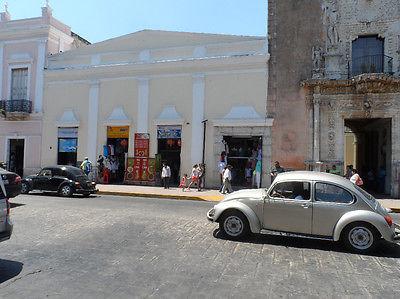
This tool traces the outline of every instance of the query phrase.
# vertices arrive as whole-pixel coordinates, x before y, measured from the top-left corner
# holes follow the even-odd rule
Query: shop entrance
[[[255,137],[246,137],[224,136],[225,149],[227,156],[227,163],[233,167],[232,172],[232,185],[240,187],[244,187],[251,188],[261,184],[261,177],[262,169],[261,165],[262,157],[262,137],[259,136]],[[256,177],[256,169],[261,174]],[[256,181],[260,179],[260,183]],[[259,164],[257,168],[257,163]]]
[[[68,165],[77,166],[77,157],[78,135],[78,128],[58,128],[58,156],[57,161],[58,165]]]
[[[364,182],[364,188],[373,193],[384,194],[390,194],[391,170],[392,165],[391,162],[392,149],[391,134],[391,119],[381,118],[373,119],[345,119],[345,166],[353,165],[358,171]]]
[[[105,165],[110,172],[110,183],[121,183],[124,181],[124,177],[129,145],[129,126],[119,126],[115,127],[109,126],[107,129],[107,144],[104,149],[104,155],[106,159]]]
[[[23,177],[24,162],[24,154],[25,140],[23,139],[10,139],[9,142],[9,150],[8,167],[9,171],[16,172],[19,176]]]
[[[171,172],[171,185],[179,183],[180,176],[181,156],[181,126],[158,126],[157,130],[158,148],[158,153],[161,157],[161,162],[166,162],[170,166]],[[187,174],[190,175],[190,173]]]

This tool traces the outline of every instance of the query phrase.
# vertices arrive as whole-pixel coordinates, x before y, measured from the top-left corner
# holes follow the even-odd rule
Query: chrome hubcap
[[[224,228],[227,234],[231,236],[237,236],[241,234],[243,230],[243,223],[241,219],[239,217],[235,216],[230,216],[226,218],[224,222]]]
[[[354,227],[349,233],[348,237],[351,245],[355,248],[361,250],[365,250],[369,248],[373,243],[373,235],[371,231],[368,228],[364,227]]]
[[[66,186],[62,188],[62,194],[66,196],[67,195],[69,195],[70,191],[70,187],[68,186]]]
[[[26,193],[27,191],[27,186],[24,182],[21,186],[21,191],[22,193]]]

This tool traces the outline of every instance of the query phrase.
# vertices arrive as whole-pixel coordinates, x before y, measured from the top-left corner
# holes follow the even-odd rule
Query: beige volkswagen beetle
[[[220,231],[231,239],[239,239],[250,233],[265,233],[340,241],[353,251],[361,253],[373,251],[381,238],[391,242],[398,242],[400,238],[400,226],[394,223],[387,210],[369,194],[349,181],[339,176],[320,172],[295,171],[279,174],[269,189],[243,190],[232,193],[226,196],[224,200],[217,204],[207,213],[207,217],[210,221],[219,223]]]

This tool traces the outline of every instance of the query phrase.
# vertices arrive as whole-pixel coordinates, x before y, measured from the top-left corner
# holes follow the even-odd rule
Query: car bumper
[[[212,222],[216,221],[214,219],[215,213],[215,209],[213,208],[211,209],[207,212],[207,219]]]
[[[77,189],[75,192],[75,193],[80,194],[94,194],[98,192],[98,189]]]
[[[6,226],[6,230],[4,232],[0,233],[0,242],[10,239],[10,238],[12,234],[13,229],[13,225],[10,219],[8,217],[7,219]]]
[[[392,224],[394,225],[394,229],[393,242],[398,243],[400,243],[400,225],[396,223]]]

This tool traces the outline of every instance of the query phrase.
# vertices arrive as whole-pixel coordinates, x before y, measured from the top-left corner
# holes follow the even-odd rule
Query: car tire
[[[241,212],[236,210],[232,210],[224,213],[221,218],[219,222],[219,227],[222,234],[230,239],[237,240],[241,239],[249,235],[250,229],[248,220],[246,216]]]
[[[356,253],[365,254],[373,252],[376,248],[381,237],[377,229],[372,225],[368,223],[362,222],[356,222],[350,224],[346,226],[342,233],[341,239],[347,249],[351,251]]]
[[[30,189],[28,183],[24,182],[22,182],[21,185],[21,193],[24,194],[28,194],[30,190],[28,189]]]
[[[61,186],[59,191],[59,195],[63,197],[68,197],[72,196],[73,192],[73,190],[71,186],[67,185],[62,185],[64,186]]]

